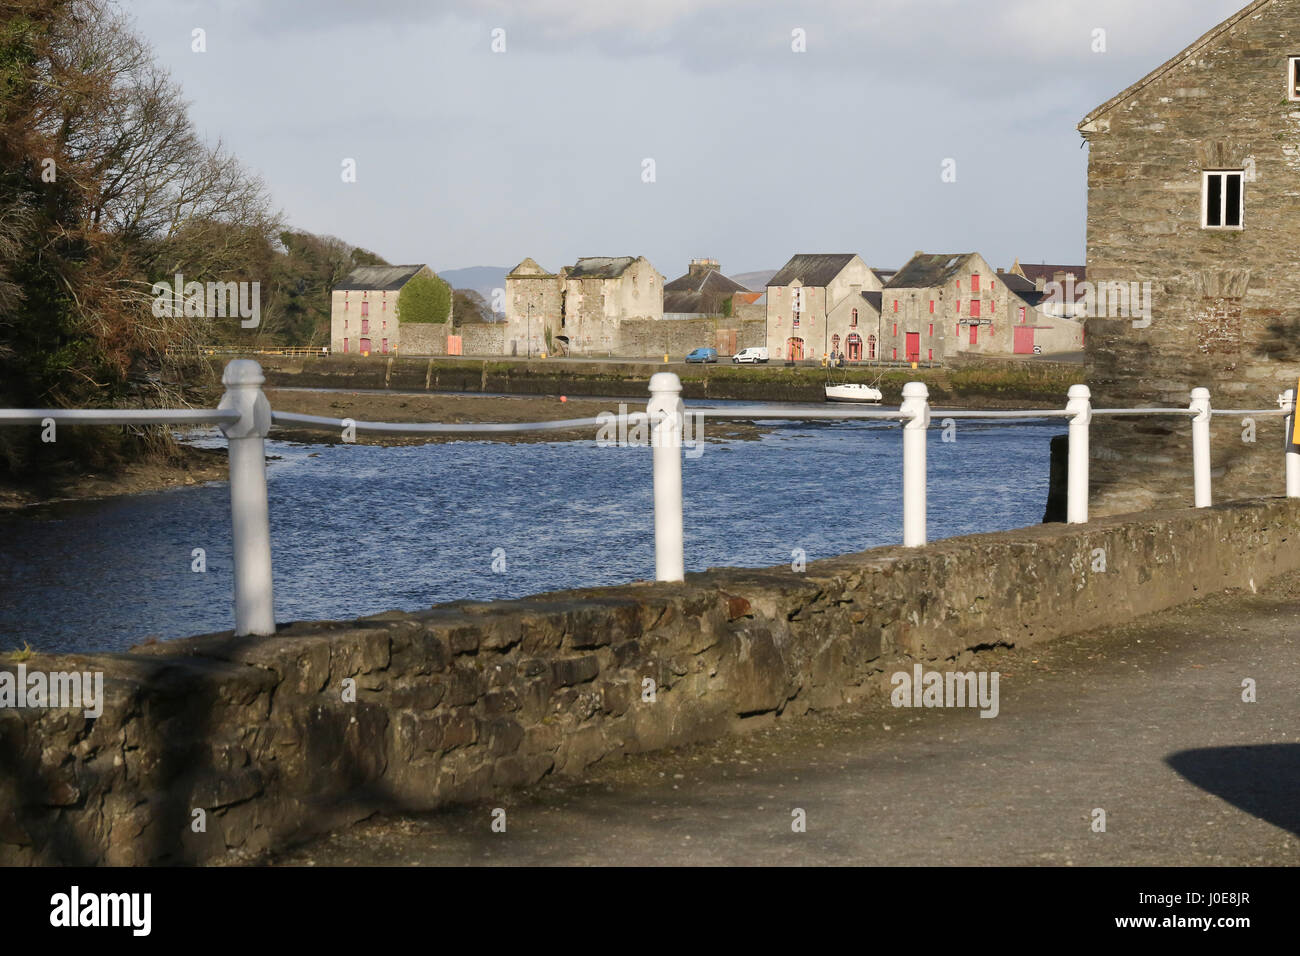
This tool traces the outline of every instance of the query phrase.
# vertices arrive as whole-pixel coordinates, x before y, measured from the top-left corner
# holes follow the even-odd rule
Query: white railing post
[[[656,580],[662,582],[682,582],[684,578],[684,546],[682,478],[682,441],[684,426],[684,404],[681,398],[681,381],[676,373],[660,372],[652,375],[649,385],[651,396],[647,406],[652,432]]]
[[[1300,498],[1300,446],[1293,443],[1296,415],[1296,390],[1289,389],[1279,397],[1279,405],[1288,412],[1285,422],[1284,447],[1286,496],[1290,498]]]
[[[222,380],[226,388],[218,408],[239,411],[239,421],[220,426],[228,440],[234,563],[235,636],[275,634],[269,517],[264,442],[271,424],[271,408],[261,388],[264,379],[260,365],[254,360],[232,360],[226,366]]]
[[[903,491],[904,547],[921,547],[926,544],[927,530],[927,476],[926,472],[927,432],[930,422],[930,410],[927,386],[919,381],[904,384],[902,404],[899,409],[904,418],[903,431]]]
[[[1087,524],[1089,515],[1089,430],[1092,414],[1090,389],[1087,385],[1077,384],[1070,387],[1066,409],[1072,416],[1069,422],[1068,451],[1067,522],[1071,524]]]
[[[1210,392],[1205,388],[1194,388],[1191,393],[1190,411],[1195,413],[1192,423],[1194,481],[1194,503],[1196,508],[1206,508],[1212,505],[1210,438],[1211,409]]]

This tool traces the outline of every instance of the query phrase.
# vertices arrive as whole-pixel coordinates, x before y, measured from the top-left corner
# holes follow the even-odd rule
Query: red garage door
[[[1014,326],[1014,354],[1033,354],[1034,350],[1034,327],[1028,327]]]
[[[906,335],[906,358],[909,363],[920,361],[920,336],[919,332],[913,333],[909,331]]]

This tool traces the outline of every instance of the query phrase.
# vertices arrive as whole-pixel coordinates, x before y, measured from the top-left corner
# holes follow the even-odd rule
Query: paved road
[[[373,820],[302,847],[277,861],[290,864],[799,864],[1300,865],[1300,575],[1253,593],[1219,596],[1133,625],[1033,648],[982,653],[971,667],[1000,671],[1000,715],[982,720],[974,710],[898,710],[875,698],[829,715],[797,719],[720,742],[608,763],[579,782],[551,781],[480,806],[425,815]],[[495,805],[507,810],[506,833],[491,832],[490,813]],[[1258,703],[1242,702],[1244,678],[1257,681]],[[807,832],[792,832],[793,809],[806,810]],[[1106,833],[1091,831],[1094,808],[1106,810]]]

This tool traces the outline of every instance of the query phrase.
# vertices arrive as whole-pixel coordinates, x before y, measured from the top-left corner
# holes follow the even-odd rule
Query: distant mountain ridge
[[[447,282],[455,289],[464,289],[477,291],[492,308],[494,304],[493,299],[493,291],[497,289],[504,290],[506,277],[512,267],[476,266],[437,272],[439,276]]]
[[[768,281],[780,270],[770,269],[737,274],[729,276],[733,280],[742,284],[752,291],[759,292],[764,292]]]

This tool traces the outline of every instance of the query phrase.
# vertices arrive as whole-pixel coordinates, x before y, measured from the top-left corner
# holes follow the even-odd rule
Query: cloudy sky
[[[779,266],[795,252],[858,252],[874,266],[899,266],[915,251],[981,251],[991,262],[1081,262],[1084,256],[1087,153],[1075,125],[1085,115],[1245,4],[1243,0],[613,0],[123,0],[191,101],[193,118],[207,137],[222,140],[263,176],[291,224],[372,249],[393,262],[425,262],[437,269],[513,264],[530,255],[552,270],[581,256],[644,254],[672,279],[697,255],[718,258],[729,274]],[[192,52],[193,29],[206,31],[206,53]],[[356,162],[356,183],[342,182],[342,163]],[[955,160],[956,182],[942,181],[948,159]],[[1096,30],[1104,30],[1105,52],[1094,52]]]

